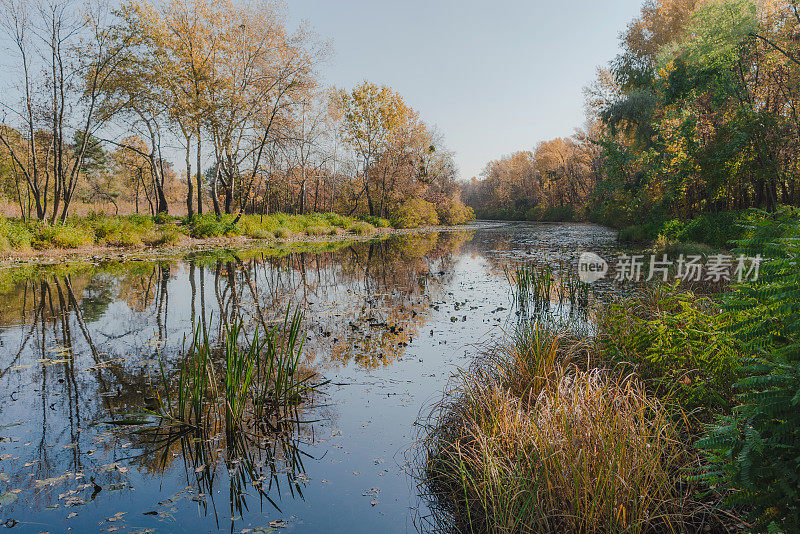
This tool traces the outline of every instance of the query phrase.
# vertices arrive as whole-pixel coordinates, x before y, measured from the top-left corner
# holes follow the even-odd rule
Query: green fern
[[[753,257],[760,254],[764,259],[758,280],[738,285],[726,301],[726,307],[736,319],[732,326],[732,332],[748,351],[736,388],[739,404],[730,416],[721,417],[697,444],[707,452],[711,466],[705,476],[709,482],[726,486],[732,490],[728,504],[743,506],[750,510],[755,529],[779,532],[800,532],[800,334],[800,220],[797,209],[784,209],[774,214],[756,213],[745,237],[738,242],[738,253]]]

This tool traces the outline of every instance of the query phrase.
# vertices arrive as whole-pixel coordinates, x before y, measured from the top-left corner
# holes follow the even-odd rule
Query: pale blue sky
[[[363,80],[388,85],[402,94],[408,103],[420,112],[424,120],[439,127],[449,147],[455,151],[462,178],[476,176],[488,161],[517,150],[532,148],[539,141],[570,134],[584,122],[582,88],[593,80],[596,66],[605,65],[618,51],[618,34],[638,13],[643,0],[528,0],[475,1],[471,0],[287,0],[292,20],[307,20],[322,38],[333,40],[333,55],[321,69],[326,83],[348,88]]]

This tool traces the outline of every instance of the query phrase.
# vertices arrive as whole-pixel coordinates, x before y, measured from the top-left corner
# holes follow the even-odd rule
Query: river
[[[613,230],[586,224],[481,223],[469,229],[393,237],[383,241],[329,246],[319,251],[277,255],[256,249],[193,254],[154,261],[69,262],[58,266],[25,266],[0,270],[0,522],[21,532],[215,532],[265,532],[388,533],[425,530],[426,502],[419,496],[414,445],[422,417],[440,397],[448,379],[486,345],[503,337],[526,312],[517,305],[506,274],[520,263],[573,265],[581,250],[609,254],[617,248]],[[279,325],[288,308],[303,310],[305,341],[302,364],[327,383],[301,411],[304,422],[289,436],[271,441],[261,450],[236,451],[215,435],[202,447],[190,438],[157,444],[135,429],[108,423],[148,405],[159,384],[160,362],[171,375],[194,328],[205,328],[215,340],[224,322],[237,318],[251,331]],[[587,312],[553,298],[547,305],[549,314],[574,322],[592,324]],[[611,288],[599,283],[592,288],[596,299]]]

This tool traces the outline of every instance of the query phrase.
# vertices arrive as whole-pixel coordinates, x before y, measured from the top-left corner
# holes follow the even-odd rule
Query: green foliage
[[[662,56],[676,50],[682,54],[687,62],[707,70],[730,69],[737,59],[742,44],[757,30],[757,4],[751,0],[726,0],[721,2],[709,2],[701,5],[693,12],[687,28],[688,39],[672,48],[662,51]]]
[[[407,201],[402,204],[396,209],[391,218],[392,224],[395,228],[415,228],[425,225],[439,225],[439,218],[436,211],[436,206],[432,203],[416,198]]]
[[[375,227],[382,228],[386,228],[392,225],[387,219],[385,219],[375,216],[366,215],[362,215],[357,218],[360,220],[368,223]]]
[[[25,224],[17,220],[11,220],[4,217],[0,216],[0,250],[29,249],[32,243],[34,238],[32,233]]]
[[[663,227],[659,233],[659,237],[667,241],[677,241],[683,233],[685,229],[685,223],[677,219],[673,219],[664,223]]]
[[[242,232],[239,227],[233,223],[233,217],[229,215],[225,215],[218,217],[213,214],[196,214],[189,220],[190,234],[192,237],[201,238],[238,235]]]
[[[95,232],[95,243],[119,246],[132,246],[139,245],[144,241],[152,241],[154,234],[154,222],[152,218],[139,216],[127,217],[94,216],[83,220],[75,219],[74,224]]]
[[[357,221],[350,226],[349,231],[350,233],[358,235],[367,235],[371,233],[375,230],[374,226],[366,222],[362,221]]]
[[[157,212],[153,219],[156,224],[164,224],[170,221],[171,217],[165,212]]]
[[[614,364],[630,365],[654,393],[663,398],[673,397],[684,411],[692,412],[702,420],[709,421],[713,414],[730,412],[733,401],[732,387],[737,378],[739,362],[735,344],[727,329],[729,319],[721,313],[720,307],[711,300],[680,289],[676,286],[659,286],[642,290],[637,296],[610,303],[599,316],[599,345],[606,360]]]
[[[706,244],[718,248],[725,248],[730,246],[734,240],[738,239],[743,234],[743,223],[740,219],[740,212],[731,211],[714,213],[706,213],[686,222],[676,235],[677,240],[684,243],[690,242]]]
[[[352,223],[352,219],[332,212],[328,212],[323,214],[324,219],[330,224],[337,227],[345,229]]]
[[[640,225],[632,225],[624,228],[619,231],[617,237],[620,242],[625,243],[638,243],[648,241],[649,239],[648,233],[644,227]]]
[[[758,531],[796,532],[800,523],[800,268],[800,218],[797,210],[785,209],[773,215],[765,213],[754,219],[743,239],[739,241],[737,252],[753,257],[760,254],[764,259],[758,281],[737,285],[725,305],[737,317],[731,331],[750,353],[745,360],[741,379],[736,385],[739,403],[732,415],[721,418],[697,445],[707,450],[712,469],[705,475],[710,483],[720,484],[733,490],[729,503],[747,507]]]
[[[177,228],[173,227],[165,226],[157,232],[144,240],[144,243],[149,246],[164,246],[175,245],[179,243],[182,235]]]
[[[40,249],[51,248],[58,248],[69,249],[94,244],[95,240],[93,232],[80,227],[74,226],[69,223],[61,225],[59,224],[52,226],[45,223],[41,223],[34,227],[35,237],[33,243],[34,248]]]

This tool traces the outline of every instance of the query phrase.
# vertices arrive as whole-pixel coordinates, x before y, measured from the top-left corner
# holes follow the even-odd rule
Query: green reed
[[[282,325],[262,331],[256,326],[252,339],[248,339],[244,325],[240,320],[231,321],[224,326],[221,341],[216,345],[212,344],[205,329],[195,329],[190,348],[179,361],[177,372],[177,384],[173,385],[163,363],[159,362],[161,392],[156,393],[156,408],[146,408],[137,415],[113,422],[117,424],[141,424],[147,421],[147,417],[154,417],[161,423],[190,428],[211,429],[223,424],[227,433],[242,428],[248,423],[263,423],[273,430],[280,430],[284,424],[298,422],[298,406],[327,382],[316,381],[316,373],[303,371],[301,363],[304,335],[301,329],[303,316],[299,308],[293,312],[287,308]]]
[[[557,298],[559,303],[567,302],[573,307],[588,307],[589,295],[589,284],[580,281],[564,264],[554,270],[548,265],[538,266],[531,264],[524,264],[511,271],[506,271],[506,277],[511,285],[517,305],[522,310],[547,308],[553,296]]]

